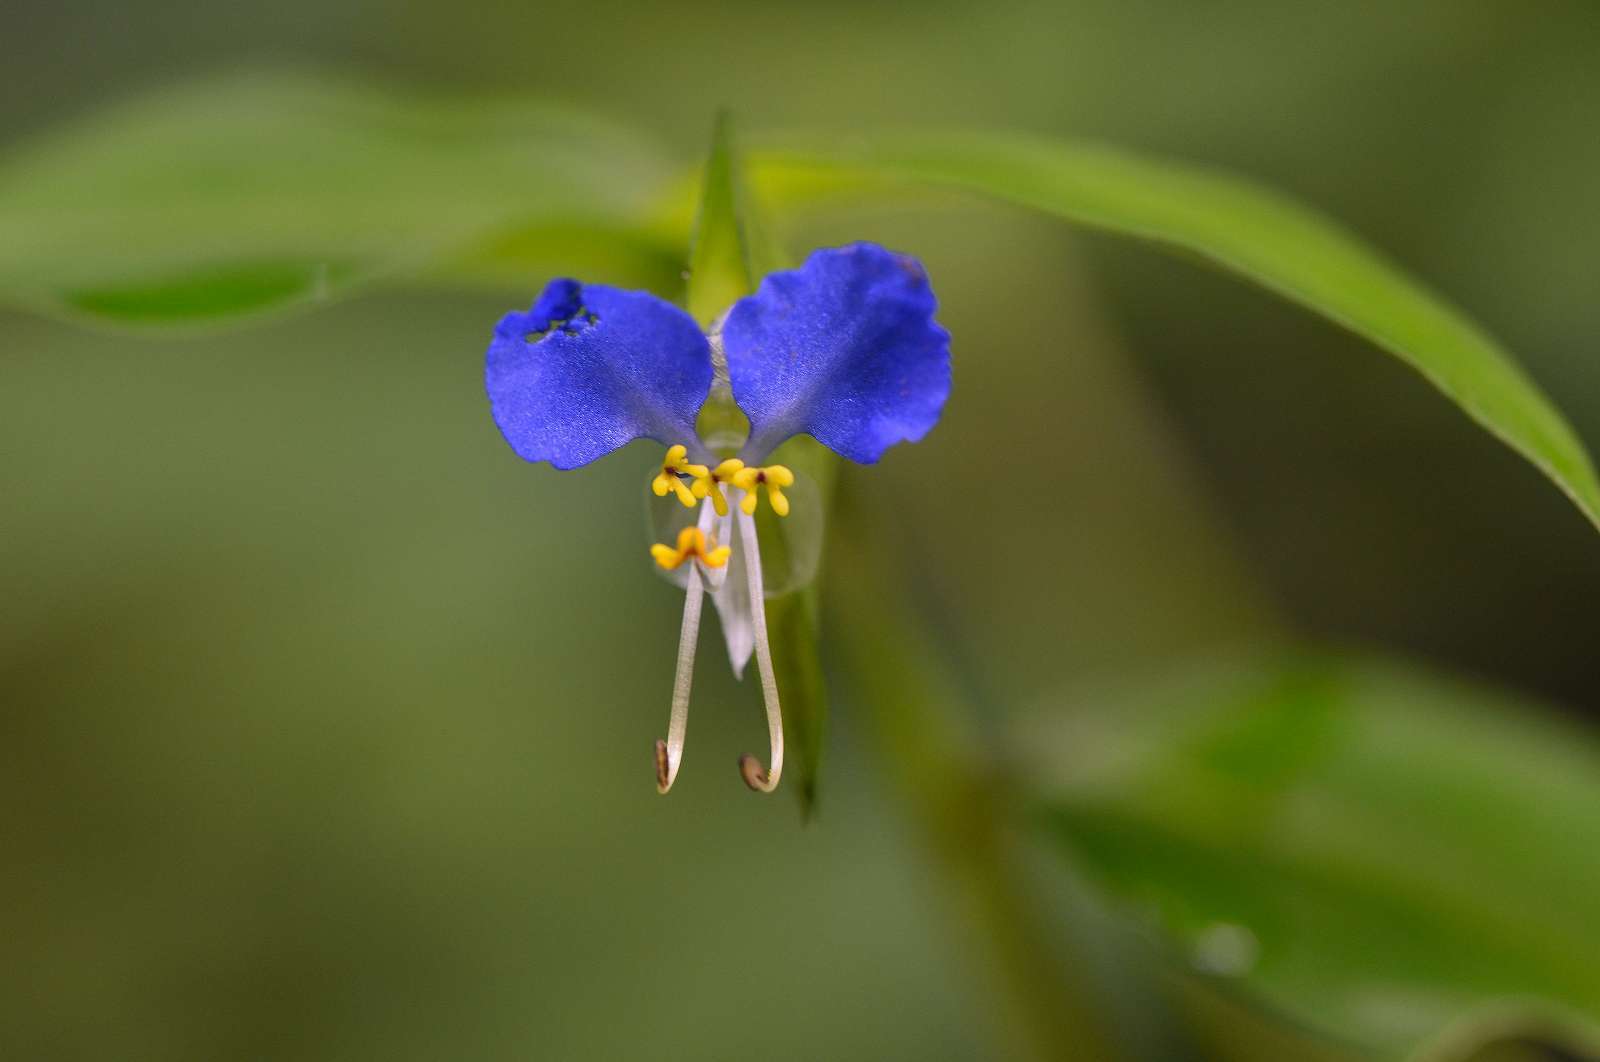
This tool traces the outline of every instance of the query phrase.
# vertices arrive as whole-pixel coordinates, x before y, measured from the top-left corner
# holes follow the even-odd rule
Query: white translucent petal
[[[731,517],[716,517],[713,505],[709,499],[701,501],[695,509],[686,508],[674,499],[669,499],[670,503],[663,503],[658,499],[652,498],[647,514],[652,522],[650,536],[652,542],[671,544],[676,542],[679,531],[693,522],[708,536],[708,549],[720,544],[731,544],[730,537],[734,529]],[[687,589],[690,567],[697,567],[707,589],[714,593],[727,579],[729,569],[726,565],[720,568],[684,564],[670,571],[652,563],[652,568],[663,578],[682,589]]]
[[[826,512],[820,490],[812,478],[803,475],[786,491],[791,503],[790,515],[781,519],[773,516],[764,490],[761,497],[758,521],[767,528],[769,549],[764,556],[763,575],[765,594],[769,599],[806,587],[816,576],[820,565],[826,528]],[[709,498],[694,509],[684,508],[674,497],[658,498],[645,491],[647,543],[675,543],[680,529],[694,522],[717,543],[738,547],[731,537],[735,523],[732,518],[743,492],[729,486],[730,518],[717,518],[714,527],[709,522],[713,510]],[[658,575],[682,589],[687,586],[687,565],[669,572],[651,563]],[[708,589],[714,592],[727,578],[727,569],[701,569]]]
[[[711,500],[701,502],[698,526],[707,539],[707,548],[712,549],[724,544],[732,545],[731,537],[734,531],[732,517],[717,517]],[[732,557],[728,563],[716,568],[697,564],[708,591],[713,594],[720,590],[729,577],[732,561]],[[736,545],[733,554],[737,555]]]
[[[741,678],[754,650],[755,634],[747,565],[747,558],[754,547],[745,543],[741,536],[737,542],[733,538],[736,523],[731,516],[738,512],[737,505],[744,492],[732,487],[729,491],[730,516],[717,520],[719,541],[732,545],[734,551],[720,585],[713,589],[713,598],[727,645],[731,667],[736,677]]]
[[[822,495],[814,479],[802,474],[785,492],[790,502],[790,515],[778,518],[771,513],[768,498],[763,490],[756,522],[769,534],[766,543],[769,548],[763,553],[763,574],[765,597],[770,599],[804,588],[816,578],[821,561],[826,528],[826,511]]]

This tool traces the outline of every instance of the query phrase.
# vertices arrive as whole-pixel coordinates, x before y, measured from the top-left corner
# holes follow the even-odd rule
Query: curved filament
[[[685,739],[687,718],[704,592],[697,562],[690,562],[674,682],[667,739],[655,742],[655,763],[658,793],[666,794],[673,785],[681,762]]]
[[[751,755],[742,756],[739,761],[740,774],[752,790],[769,794],[775,790],[781,778],[784,753],[784,740],[781,708],[775,678],[765,617],[763,582],[755,522],[752,516],[740,509],[737,516],[748,582],[755,650],[769,730],[770,766],[764,768],[758,759]]]

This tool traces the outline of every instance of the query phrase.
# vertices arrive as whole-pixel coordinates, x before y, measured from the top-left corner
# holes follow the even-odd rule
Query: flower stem
[[[830,628],[843,651],[844,671],[854,695],[852,702],[876,737],[880,755],[951,890],[968,943],[984,957],[979,965],[992,976],[998,1033],[1009,1040],[1007,1056],[1034,1060],[1073,1059],[1082,1062],[1121,1062],[1125,1057],[1103,1002],[1079,955],[1062,955],[1060,935],[1035,894],[1011,784],[985,757],[981,742],[970,732],[964,700],[921,621],[907,604],[892,565],[882,561],[896,552],[871,539],[876,521],[842,504],[839,515],[850,515],[849,532],[835,535],[828,593],[836,608]]]

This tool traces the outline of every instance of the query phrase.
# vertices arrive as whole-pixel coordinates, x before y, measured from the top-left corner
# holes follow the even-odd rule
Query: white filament
[[[755,521],[752,516],[740,510],[738,514],[740,537],[739,548],[743,550],[749,590],[750,612],[756,655],[766,712],[771,750],[769,766],[764,772],[753,757],[747,756],[740,760],[741,773],[749,787],[768,794],[776,789],[781,777],[784,752],[784,740],[781,710],[774,672],[765,617],[763,581]]]
[[[691,561],[685,600],[670,713],[668,737],[664,743],[657,743],[657,776],[658,791],[665,795],[674,783],[681,762],[685,739],[688,709],[692,685],[694,662],[704,593],[696,561]]]
[[[657,791],[665,795],[673,785],[680,766],[685,742],[687,719],[704,594],[700,560],[693,559],[688,562],[686,592],[670,711],[668,736],[665,742],[657,741]],[[709,500],[702,504],[698,525],[703,533],[710,528],[715,517],[713,508]]]

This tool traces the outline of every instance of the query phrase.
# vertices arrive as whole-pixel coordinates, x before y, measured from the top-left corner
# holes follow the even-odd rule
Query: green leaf
[[[201,324],[336,297],[365,285],[423,275],[451,280],[500,282],[511,278],[488,267],[528,253],[529,235],[551,226],[581,227],[591,242],[607,248],[621,275],[659,274],[661,244],[645,224],[669,167],[648,144],[595,118],[525,100],[399,96],[346,82],[295,74],[252,73],[179,87],[105,111],[14,149],[0,163],[0,300],[117,325]]]
[[[1308,1026],[1379,1049],[1385,1057],[1465,1058],[1485,1040],[1520,1032],[1597,1053],[1600,995],[1600,749],[1590,735],[1523,703],[1383,662],[1307,656],[1221,662],[1160,680],[1084,693],[1024,726],[1020,741],[1048,828],[1105,889],[1173,934],[1196,970],[1239,987]]]
[[[681,232],[641,228],[634,224],[585,218],[506,227],[438,263],[419,278],[422,283],[492,287],[527,292],[535,289],[534,278],[555,275],[574,276],[589,282],[667,293],[679,290],[683,281],[683,237]]]
[[[785,743],[798,770],[791,769],[804,815],[815,812],[828,711],[827,693],[820,661],[816,567],[800,572],[796,558],[814,553],[821,543],[796,541],[796,535],[821,536],[839,459],[810,439],[794,439],[781,448],[774,461],[786,464],[815,487],[804,492],[820,511],[779,519],[766,506],[758,512],[758,534],[762,543],[762,566],[769,592],[765,607],[775,675],[783,708]],[[731,117],[719,114],[701,181],[701,195],[692,239],[686,303],[692,316],[709,328],[737,300],[753,291],[763,274],[784,264],[781,255],[768,240],[745,183],[741,160],[733,140]],[[718,365],[718,379],[700,421],[701,434],[708,439],[721,432],[743,433],[748,427],[730,399],[725,365]]]
[[[890,138],[845,149],[835,145],[769,154],[755,166],[761,188],[791,204],[862,195],[871,189],[921,184],[978,193],[1102,229],[1172,245],[1227,268],[1355,332],[1409,363],[1483,426],[1537,466],[1600,527],[1600,482],[1580,440],[1547,398],[1495,341],[1452,307],[1330,221],[1280,195],[1229,175],[1143,159],[1102,147],[1007,136],[953,133]]]

